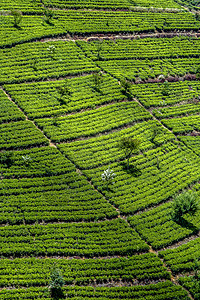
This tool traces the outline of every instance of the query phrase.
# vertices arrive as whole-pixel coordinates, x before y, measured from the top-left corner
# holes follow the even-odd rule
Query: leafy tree
[[[36,71],[38,70],[37,63],[38,65],[38,59],[34,58],[36,59],[33,59],[32,64],[33,65],[31,65],[35,72]]]
[[[100,52],[101,52],[102,48],[102,41],[98,41],[97,46],[97,60],[101,61],[102,59]]]
[[[182,219],[182,216],[187,213],[188,213],[191,215],[195,215],[199,208],[199,204],[197,199],[197,195],[195,192],[191,191],[185,191],[184,193],[180,194],[174,198],[172,206],[172,211],[171,215],[173,220],[179,223]]]
[[[161,92],[163,96],[168,96],[169,94],[169,85],[168,81],[165,81],[163,85],[162,84],[162,88]]]
[[[59,100],[62,104],[66,104],[66,101],[63,100],[63,97],[66,96],[71,96],[72,93],[69,88],[67,78],[64,82],[64,84],[57,87],[56,88],[57,91],[60,97]]]
[[[129,137],[123,137],[120,142],[118,146],[120,149],[124,151],[126,159],[127,159],[127,167],[129,170],[129,161],[133,153],[137,152],[139,149],[139,145],[140,147],[141,141],[138,139],[133,139]]]
[[[123,94],[125,94],[129,99],[131,96],[131,86],[132,86],[130,82],[128,81],[123,77],[120,79],[121,90]]]
[[[19,26],[22,19],[22,12],[18,10],[14,10],[16,9],[10,11],[12,12],[10,13],[14,18],[14,27],[18,28],[21,26]]]
[[[49,286],[51,294],[51,297],[55,299],[59,299],[64,297],[64,296],[62,289],[63,285],[64,287],[65,282],[62,275],[60,270],[56,268],[53,268],[50,275],[50,279]]]
[[[0,153],[0,164],[2,164],[6,166],[6,167],[10,167],[13,163],[14,161],[14,157],[13,152],[8,152],[4,151]]]
[[[155,138],[159,135],[157,134],[160,134],[161,130],[161,128],[160,128],[154,124],[151,128],[151,135],[150,140],[152,143],[155,142]]]
[[[51,25],[52,25],[52,20],[54,17],[55,16],[54,11],[46,7],[44,9],[44,13],[43,11],[44,15],[43,20],[47,23]]]
[[[110,165],[107,170],[104,171],[101,175],[102,180],[106,182],[106,187],[108,191],[108,187],[110,184],[114,184],[114,177],[117,175],[113,172],[114,171],[110,169]]]
[[[63,96],[66,95],[70,96],[72,94],[68,86],[68,83],[67,78],[64,82],[64,84],[57,87],[56,86],[57,91],[60,95],[61,98]]]
[[[100,86],[103,81],[102,73],[100,72],[96,72],[92,75],[93,77],[94,87],[97,92],[100,92]]]

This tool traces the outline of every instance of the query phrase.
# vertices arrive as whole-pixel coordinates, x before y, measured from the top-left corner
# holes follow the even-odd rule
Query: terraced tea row
[[[117,102],[122,100],[126,97],[121,92],[120,87],[117,81],[113,79],[108,75],[101,75],[101,81],[98,92],[94,79],[94,76],[90,75],[72,78],[67,80],[51,81],[43,82],[6,85],[4,87],[11,96],[14,101],[21,107],[27,116],[31,119],[46,117],[50,117],[62,115],[72,112],[74,112],[89,108],[94,108],[99,105],[103,105],[108,103]],[[62,89],[62,88],[67,90],[70,94],[60,94],[58,89]]]
[[[0,52],[1,73],[0,78],[0,83],[17,83],[36,80],[37,81],[45,79],[50,77],[57,78],[68,75],[75,75],[99,70],[94,63],[87,59],[85,57],[81,50],[76,46],[74,42],[69,42],[57,41],[59,42],[40,43],[40,42],[21,45],[13,47],[9,49],[1,49]]]
[[[69,299],[73,300],[82,299],[86,300],[90,300],[91,298],[101,300],[112,299],[110,300],[121,299],[133,299],[144,300],[144,296],[146,300],[174,300],[178,298],[176,297],[181,297],[182,300],[187,300],[191,299],[187,296],[187,292],[179,286],[175,285],[170,281],[163,282],[153,285],[124,287],[95,287],[64,287],[64,291]],[[12,300],[18,298],[27,300],[32,299],[50,300],[49,292],[47,288],[34,287],[34,288],[23,289],[5,290],[1,290],[0,294],[3,300]]]
[[[173,8],[182,9],[182,7],[172,0],[168,1],[168,3],[162,0],[153,0],[149,1],[143,0],[137,0],[133,2],[134,1],[128,0],[105,0],[101,1],[97,0],[98,1],[90,0],[81,0],[78,2],[74,0],[63,0],[65,1],[58,0],[54,0],[49,3],[47,0],[42,1],[45,6],[47,6],[53,8],[57,7],[58,8],[64,9],[69,8],[91,8],[95,9],[104,8],[116,9],[123,8],[127,8],[136,6],[149,7],[154,7]]]
[[[138,121],[142,121],[147,120],[152,118],[152,116],[142,108],[138,104],[134,102],[123,102],[121,103],[115,104],[107,106],[97,109],[69,116],[52,119],[35,119],[36,123],[53,142],[61,142],[70,140],[85,136],[90,136],[94,135],[98,133],[102,133],[121,127],[125,125],[132,124]]]
[[[17,225],[0,227],[0,249],[2,257],[20,257],[33,255],[36,256],[74,256],[74,255],[90,257],[99,256],[118,255],[129,255],[141,252],[145,252],[149,249],[148,245],[144,242],[134,230],[132,230],[124,220],[118,218],[118,219],[111,221],[104,221],[97,223],[62,223],[43,225],[38,224],[32,225]]]
[[[198,30],[200,26],[200,22],[196,20],[193,14],[180,12],[177,13],[163,12],[162,13],[145,11],[141,12],[117,11],[88,11],[84,10],[80,11],[73,10],[65,11],[60,11],[56,10],[53,17],[46,23],[43,16],[23,16],[18,28],[14,27],[14,18],[11,16],[1,16],[2,22],[2,29],[0,33],[0,47],[13,46],[17,44],[48,37],[57,37],[60,35],[64,35],[69,34],[73,36],[74,34],[83,35],[114,33],[128,33],[153,32],[156,30],[173,31],[182,30]]]
[[[123,214],[127,214],[134,213],[139,210],[161,203],[167,200],[177,192],[185,188],[192,183],[199,180],[198,168],[199,168],[199,158],[186,149],[180,149],[176,146],[172,144],[168,144],[153,150],[147,151],[147,152],[130,160],[131,169],[127,171],[126,164],[124,163],[114,163],[109,165],[116,175],[115,178],[115,183],[108,192],[102,185],[101,180],[101,174],[109,167],[107,165],[89,170],[84,170],[83,172],[93,183],[97,188],[103,191],[110,202],[120,209]]]
[[[3,124],[0,125],[1,136],[0,137],[0,150],[5,149],[14,149],[25,148],[35,146],[49,145],[49,141],[44,136],[35,126],[31,121],[17,121],[19,122],[14,122]]]
[[[116,132],[84,140],[63,144],[58,145],[58,148],[72,161],[81,169],[87,169],[109,164],[111,162],[115,162],[119,160],[124,160],[124,155],[123,151],[119,149],[118,145],[121,137],[125,136],[137,138],[141,139],[142,142],[140,146],[140,151],[144,152],[155,147],[155,146],[174,139],[174,135],[169,132],[169,131],[162,128],[160,124],[155,121],[151,120],[142,122],[128,128],[116,131]],[[160,131],[158,135],[154,138],[152,128],[156,128]]]
[[[198,100],[200,88],[200,84],[199,81],[180,81],[178,82],[152,83],[132,85],[131,91],[133,96],[147,108],[158,106],[153,112],[157,119],[174,116],[179,115],[183,115],[187,113],[198,111]],[[171,105],[171,107],[168,106]]]
[[[124,77],[127,79],[137,83],[142,83],[148,80],[152,80],[163,81],[163,79],[170,79],[170,81],[176,81],[181,77],[187,74],[190,78],[189,74],[196,74],[198,69],[200,65],[199,58],[178,58],[174,59],[170,58],[171,59],[159,59],[127,60],[98,61],[97,64],[100,67],[106,72],[118,79]]]
[[[161,205],[146,212],[141,213],[132,217],[128,219],[131,225],[147,242],[149,244],[151,244],[154,249],[158,249],[163,248],[188,237],[193,234],[197,234],[198,230],[200,229],[199,216],[199,211],[195,216],[185,215],[182,223],[178,223],[172,220],[172,201],[169,202]],[[198,191],[198,197],[199,195],[199,184],[196,184],[193,189]]]
[[[0,6],[0,10],[6,11],[10,11],[12,9],[17,9],[23,12],[24,13],[31,13],[29,12],[35,13],[39,13],[42,11],[41,8],[41,2],[38,0],[30,1],[32,0],[1,0]]]
[[[49,277],[52,267],[61,269],[64,277],[65,284],[69,285],[74,284],[78,285],[97,284],[104,282],[117,281],[121,280],[124,282],[132,282],[135,280],[139,281],[150,280],[156,280],[170,279],[169,273],[163,265],[160,259],[155,254],[149,253],[128,257],[113,258],[107,259],[88,259],[84,260],[80,259],[52,259],[22,258],[10,260],[11,259],[2,259],[0,272],[1,276],[0,285],[1,287],[12,286],[44,286],[48,285]]]
[[[0,123],[11,121],[14,121],[25,120],[25,117],[22,112],[18,109],[16,105],[10,101],[2,90],[0,90],[0,105],[1,109],[0,114]]]
[[[114,41],[110,40],[96,41],[93,42],[77,41],[77,43],[84,51],[88,57],[94,60],[107,60],[126,59],[126,60],[135,58],[136,59],[142,59],[171,58],[192,57],[199,56],[200,43],[200,39],[183,36],[178,37],[170,38],[150,38],[140,39],[127,40],[129,39],[123,40],[119,39]]]

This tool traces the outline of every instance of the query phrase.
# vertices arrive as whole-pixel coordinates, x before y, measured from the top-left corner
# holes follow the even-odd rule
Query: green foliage
[[[155,143],[155,140],[159,133],[160,135],[161,131],[161,127],[160,129],[155,123],[151,128],[151,134],[150,141],[153,143]]]
[[[114,184],[114,181],[113,181],[116,174],[113,172],[114,171],[110,169],[110,165],[107,170],[104,171],[101,175],[102,180],[106,182],[106,187],[108,191],[108,187],[110,184]]]
[[[60,270],[56,268],[53,268],[50,275],[50,279],[49,286],[52,298],[57,299],[64,298],[64,293],[63,295],[62,287],[64,286],[65,282],[62,275]]]
[[[187,191],[181,194],[180,194],[174,198],[173,204],[172,208],[173,210],[171,215],[173,220],[177,222],[181,222],[182,220],[182,216],[187,213],[188,213],[191,215],[195,215],[199,208],[199,204],[196,193],[191,191]]]
[[[43,20],[47,23],[50,24],[52,24],[52,19],[53,19],[55,15],[53,10],[50,9],[45,7],[44,10],[43,14],[44,14]]]
[[[57,87],[56,88],[57,91],[60,97],[59,98],[60,103],[63,104],[67,104],[67,101],[62,98],[65,96],[71,96],[72,94],[72,93],[69,88],[68,86],[68,82],[67,79],[65,79],[64,84]]]
[[[14,27],[19,28],[20,26],[20,25],[22,18],[22,12],[18,10],[14,9],[13,11],[12,9],[10,14],[14,17]]]
[[[120,142],[118,146],[120,149],[124,151],[126,159],[127,159],[127,168],[129,168],[129,162],[131,155],[135,152],[137,152],[141,143],[142,142],[138,139],[133,139],[129,137],[123,137]]]
[[[163,96],[168,96],[169,94],[169,85],[168,81],[165,81],[163,85],[162,84],[162,88],[161,92]]]
[[[100,86],[103,81],[103,77],[101,72],[97,72],[93,73],[93,75],[94,89],[98,92],[100,92]]]
[[[123,94],[125,94],[129,99],[131,96],[131,88],[132,86],[130,82],[125,79],[127,78],[122,77],[120,80],[121,90]]]
[[[34,58],[32,62],[32,67],[34,70],[35,71],[39,70],[38,69],[38,65],[37,67],[38,63],[38,59]]]

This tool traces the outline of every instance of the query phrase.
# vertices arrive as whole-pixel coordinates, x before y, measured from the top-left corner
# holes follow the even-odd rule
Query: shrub
[[[173,220],[177,222],[179,222],[182,220],[182,216],[187,213],[194,216],[199,208],[199,204],[197,199],[197,195],[195,192],[191,191],[187,191],[183,193],[175,197],[173,202],[172,209],[172,213],[171,215]]]
[[[14,27],[19,28],[20,26],[19,25],[22,19],[22,12],[18,10],[11,10],[11,13],[10,13],[14,18]]]
[[[118,146],[120,149],[124,151],[126,159],[127,159],[127,167],[129,170],[129,161],[131,156],[134,152],[138,151],[140,143],[141,143],[141,141],[137,139],[133,139],[129,137],[123,137],[120,142]]]
[[[64,297],[63,290],[62,292],[62,287],[63,287],[65,282],[64,281],[63,277],[60,270],[55,268],[53,268],[50,275],[50,279],[49,286],[51,294],[51,297],[55,299],[59,299]]]
[[[113,172],[114,171],[110,169],[110,165],[107,170],[104,171],[101,175],[102,180],[106,182],[106,187],[108,191],[108,188],[109,184],[114,184],[114,177],[117,175]]]

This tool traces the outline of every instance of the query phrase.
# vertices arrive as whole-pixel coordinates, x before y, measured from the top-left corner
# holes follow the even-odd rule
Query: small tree
[[[56,88],[56,89],[59,94],[61,98],[65,95],[71,96],[72,93],[71,92],[69,88],[67,78],[64,82],[64,84],[57,87]]]
[[[11,13],[10,13],[14,18],[14,27],[18,28],[21,26],[19,26],[22,19],[22,12],[18,10],[11,10]]]
[[[151,133],[150,140],[152,143],[155,142],[155,138],[159,135],[157,134],[160,134],[161,130],[162,129],[154,124],[153,125],[151,129]]]
[[[128,81],[127,81],[124,77],[120,79],[121,90],[123,94],[125,94],[129,99],[131,96],[131,86],[132,86],[130,82]]]
[[[54,15],[54,11],[48,8],[44,8],[44,13],[43,11],[44,15],[43,19],[46,23],[51,24],[52,24],[52,18],[53,20],[55,13]]]
[[[35,72],[36,71],[38,70],[37,63],[38,65],[38,59],[36,58],[34,58],[32,62],[32,65],[31,65]]]
[[[165,81],[162,87],[161,92],[163,96],[168,96],[169,94],[169,85],[168,81]]]
[[[187,191],[175,197],[172,206],[172,211],[171,215],[173,220],[177,222],[179,222],[182,220],[182,216],[187,213],[188,213],[191,215],[195,215],[199,208],[199,204],[197,199],[197,195],[195,192],[191,191]]]
[[[110,184],[114,184],[114,177],[117,175],[113,172],[114,171],[110,169],[110,165],[107,170],[104,171],[101,175],[102,180],[106,182],[106,187],[108,191],[108,187]]]
[[[62,287],[64,286],[65,282],[62,275],[60,270],[56,268],[53,268],[50,275],[49,290],[50,288],[51,296],[52,298],[57,299],[63,298],[64,295],[63,294]]]
[[[100,86],[103,81],[102,73],[100,72],[96,72],[91,76],[93,76],[94,86],[95,90],[99,92],[100,92]]]
[[[120,149],[124,151],[126,159],[127,159],[127,167],[129,170],[129,161],[133,153],[137,152],[139,149],[139,145],[140,147],[141,141],[138,139],[133,139],[129,137],[123,137],[120,142],[118,146]]]
[[[97,46],[97,60],[102,60],[101,54],[100,53],[102,49],[102,41],[98,41]]]

